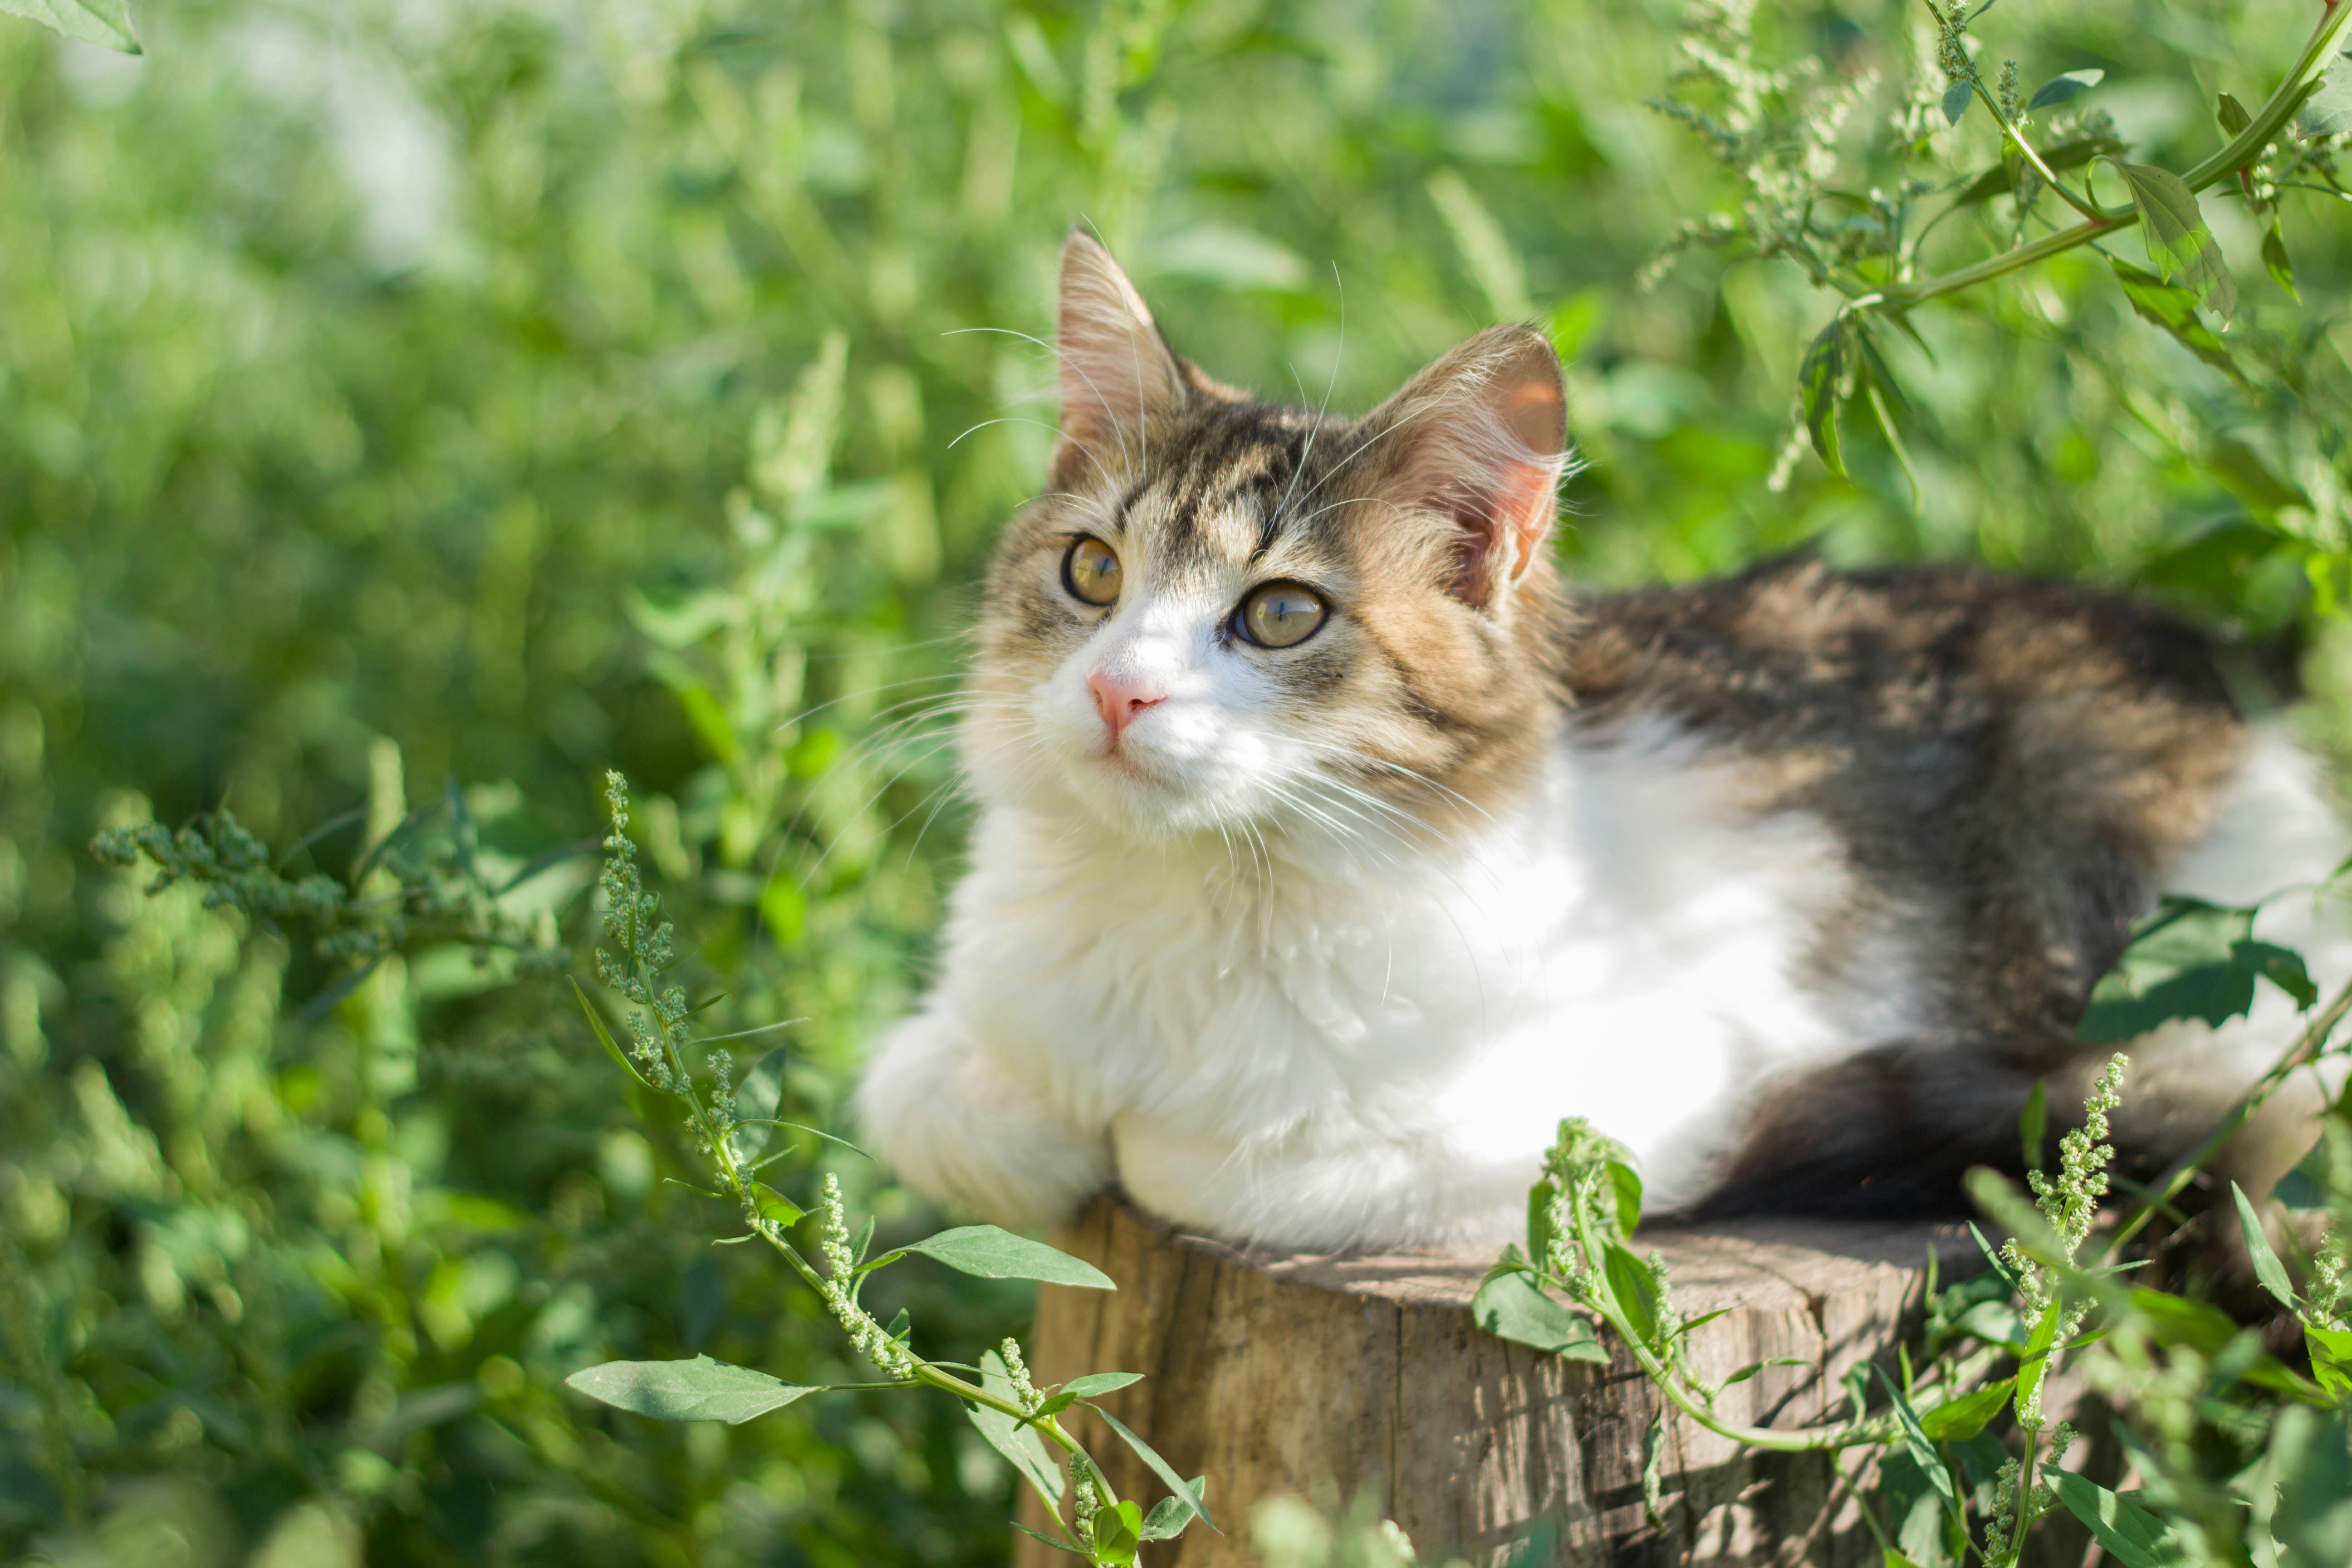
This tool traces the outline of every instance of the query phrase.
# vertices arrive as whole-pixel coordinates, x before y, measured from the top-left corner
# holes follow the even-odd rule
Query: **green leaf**
[[[1139,1504],[1130,1500],[1097,1511],[1094,1520],[1096,1559],[1102,1564],[1122,1565],[1133,1563],[1142,1541],[1143,1517]]]
[[[797,1224],[806,1212],[790,1199],[764,1183],[756,1181],[752,1184],[754,1198],[761,1215],[780,1225],[788,1226]]]
[[[1097,1415],[1171,1488],[1173,1500],[1178,1501],[1192,1515],[1197,1516],[1213,1532],[1221,1533],[1207,1510],[1203,1500],[1205,1485],[1204,1478],[1189,1483],[1183,1480],[1157,1451],[1107,1411],[1090,1405]]]
[[[576,996],[595,1037],[613,1061],[638,1083],[650,1089],[654,1087],[628,1057],[620,1048],[583,989],[576,979],[571,982]]]
[[[1843,317],[1834,317],[1810,343],[1799,368],[1799,395],[1811,444],[1825,465],[1842,479],[1847,475],[1840,455],[1835,407],[1843,370]]]
[[[2026,106],[2027,112],[2064,102],[2100,82],[2105,74],[2102,68],[2091,68],[2067,71],[2042,84],[2030,98]]]
[[[742,1118],[730,1134],[738,1162],[750,1162],[766,1148],[781,1110],[787,1050],[781,1047],[768,1052],[748,1071],[738,1089],[736,1102]]]
[[[2193,1018],[2216,1026],[2246,1013],[2252,1006],[2257,980],[2270,980],[2307,1007],[2316,994],[2299,954],[2251,938],[2253,910],[2225,908],[2189,899],[2166,898],[2153,912],[2136,923],[2130,942],[2114,967],[2097,984],[2076,1032],[2086,1040],[2108,1044],[2132,1038],[2174,1018]]]
[[[1062,1471],[1049,1456],[1041,1438],[1032,1427],[1005,1414],[984,1405],[968,1405],[967,1415],[984,1439],[1050,1502],[1057,1506],[1066,1489]],[[1015,1394],[1008,1368],[998,1352],[991,1349],[982,1357],[982,1387],[992,1395],[1011,1401]]]
[[[126,0],[0,0],[0,13],[13,14],[44,24],[65,36],[134,56],[143,53],[129,16]]]
[[[1973,98],[1973,87],[1969,81],[1956,81],[1945,90],[1940,102],[1948,125],[1957,125],[1965,114]]]
[[[2306,1348],[2316,1381],[2329,1395],[2340,1401],[2352,1394],[2352,1331],[2321,1329],[2305,1322],[2305,1326]]]
[[[2055,173],[2077,167],[2098,156],[2122,152],[2127,144],[2110,136],[2088,134],[2042,150],[2042,161]],[[1956,207],[1977,204],[2009,194],[2013,190],[2014,169],[2005,157],[2004,162],[1984,171],[1954,198]]]
[[[2289,1172],[2278,1181],[2271,1196],[2290,1211],[2305,1212],[2327,1208],[2330,1155],[2328,1140],[2323,1136]]]
[[[2226,437],[2215,440],[2203,458],[2203,466],[2222,487],[2245,502],[2250,512],[2268,523],[2281,509],[2291,507],[2311,508],[2311,500],[2301,488],[2275,477],[2265,461],[2252,448],[2240,440]]]
[[[1775,1358],[1748,1363],[1737,1370],[1725,1380],[1719,1388],[1728,1388],[1748,1380],[1768,1367],[1781,1366],[1812,1366],[1812,1363],[1802,1358]]]
[[[2203,218],[2194,194],[2178,174],[2154,165],[2126,163],[2110,156],[2105,160],[2123,176],[2140,215],[2148,255],[2160,277],[2186,287],[2201,304],[2225,318],[2235,312],[2237,292],[2219,246]]]
[[[608,1363],[575,1373],[566,1380],[568,1386],[610,1405],[665,1421],[721,1421],[734,1426],[790,1404],[817,1390],[787,1384],[766,1373],[698,1355],[690,1360]]]
[[[2305,100],[2297,119],[2297,130],[2307,138],[2352,132],[2352,51],[2347,51],[2329,71],[2316,89]]]
[[[1643,1342],[1654,1345],[1659,1342],[1661,1295],[1653,1268],[1624,1247],[1612,1241],[1604,1250],[1603,1271],[1610,1291]]]
[[[1080,1288],[1116,1290],[1114,1282],[1092,1266],[1045,1244],[988,1225],[956,1227],[897,1249],[866,1267],[876,1269],[906,1255],[924,1256],[968,1275],[988,1279],[1025,1279]]]
[[[1639,1228],[1643,1210],[1643,1186],[1640,1176],[1630,1165],[1615,1160],[1605,1161],[1621,1234],[1630,1237]]]
[[[2284,1265],[2268,1240],[2252,1204],[2235,1182],[2231,1184],[2242,1232],[2259,1283],[2291,1313],[2298,1309],[2298,1301]]]
[[[1197,1510],[1193,1506],[1204,1493],[1205,1478],[1199,1478],[1186,1484],[1185,1497],[1171,1496],[1161,1500],[1145,1519],[1141,1532],[1144,1541],[1175,1539],[1187,1528]]]
[[[1057,1551],[1084,1558],[1087,1554],[1077,1547],[1057,1538],[1045,1534],[1017,1521],[1011,1521],[1015,1530],[1038,1541]]]
[[[2327,1415],[2291,1408],[2283,1413],[2273,1429],[2264,1478],[2277,1489],[2269,1529],[2279,1548],[2281,1563],[2318,1565],[2352,1563],[2352,1419],[2340,1410]]]
[[[2040,1385],[2051,1369],[2052,1356],[2062,1310],[2060,1301],[2054,1298],[2044,1310],[2026,1344],[2015,1379],[2015,1397],[2021,1408],[2036,1397]]]
[[[1523,1261],[1532,1260],[1536,1267],[1542,1268],[1549,1258],[1553,1238],[1550,1221],[1551,1201],[1557,1191],[1554,1183],[1548,1178],[1537,1183],[1529,1188],[1527,1214],[1527,1242],[1528,1250]],[[1516,1257],[1515,1249],[1507,1247],[1505,1257],[1507,1261]]]
[[[2294,281],[2291,259],[2285,247],[2281,226],[2275,216],[2266,231],[2262,245],[2261,254],[2266,268],[2278,286],[2297,302],[2301,303],[2301,297]]]
[[[2240,101],[2231,93],[2224,91],[2218,94],[2216,108],[2217,120],[2225,134],[2233,139],[2249,129],[2252,124],[2252,117]]]
[[[2231,377],[2242,386],[2249,384],[2228,349],[2197,313],[2198,297],[2189,289],[2168,282],[2126,261],[2111,257],[2108,262],[2134,310],[2144,320],[2165,330],[2198,357]]]
[[[1958,1493],[1942,1457],[1927,1434],[1918,1415],[1897,1384],[1880,1368],[1879,1376],[1892,1397],[1906,1451],[1943,1501],[1948,1513],[1956,1520],[1962,1518]]]
[[[2020,1118],[2020,1135],[2025,1170],[2039,1170],[2042,1168],[2047,1119],[2047,1087],[2042,1082],[2036,1081]]]
[[[1077,1398],[1091,1398],[1120,1389],[1142,1380],[1144,1374],[1129,1373],[1108,1373],[1084,1375],[1065,1384],[1060,1392],[1070,1394]]]
[[[2002,1410],[2016,1384],[2013,1378],[1987,1386],[1925,1412],[1919,1417],[1923,1432],[1932,1441],[1964,1440],[1976,1435]]]
[[[2238,1358],[2232,1365],[2217,1366],[2216,1373],[2308,1403],[2326,1403],[2319,1388],[2258,1348],[2258,1336],[2210,1303],[2141,1287],[2130,1292],[2129,1306],[2145,1319],[2147,1331],[2161,1344],[2186,1344],[2211,1362]]]
[[[1490,1274],[1473,1298],[1471,1311],[1476,1326],[1497,1337],[1569,1359],[1606,1364],[1609,1358],[1589,1321],[1549,1297],[1532,1276],[1520,1270],[1498,1270]]]
[[[2175,1568],[2190,1561],[2182,1542],[2164,1521],[2143,1507],[2131,1496],[2115,1493],[2080,1476],[2059,1469],[2047,1477],[2058,1499],[2088,1528],[2103,1548],[2126,1568]]]

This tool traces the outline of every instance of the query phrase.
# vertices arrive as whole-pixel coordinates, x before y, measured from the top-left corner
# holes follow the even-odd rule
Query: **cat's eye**
[[[1118,599],[1122,583],[1122,566],[1117,552],[1108,544],[1091,536],[1081,536],[1073,542],[1064,558],[1062,575],[1066,591],[1083,603],[1095,605],[1109,605]]]
[[[1235,627],[1245,639],[1267,648],[1286,648],[1301,643],[1321,627],[1328,616],[1328,605],[1313,590],[1294,583],[1274,583],[1256,589],[1244,600],[1234,617]]]

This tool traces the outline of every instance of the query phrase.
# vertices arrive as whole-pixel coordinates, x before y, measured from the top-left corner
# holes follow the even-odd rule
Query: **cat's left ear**
[[[1365,421],[1370,450],[1385,449],[1377,492],[1393,503],[1442,515],[1454,529],[1450,593],[1465,603],[1484,607],[1524,577],[1538,558],[1556,512],[1558,485],[1569,463],[1563,370],[1546,335],[1530,326],[1504,326],[1480,332],[1430,365]]]

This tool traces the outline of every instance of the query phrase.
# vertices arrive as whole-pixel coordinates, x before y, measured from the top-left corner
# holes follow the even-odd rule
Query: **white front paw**
[[[1044,1227],[1072,1216],[1082,1201],[1110,1180],[1111,1160],[1108,1132],[1087,1133],[1061,1119],[938,1016],[925,1012],[900,1023],[877,1051],[856,1096],[858,1116],[873,1151],[912,1185],[937,1202],[969,1208],[989,1222],[1017,1228]]]

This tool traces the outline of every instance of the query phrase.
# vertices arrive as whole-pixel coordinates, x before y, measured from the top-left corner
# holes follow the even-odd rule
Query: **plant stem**
[[[2183,1191],[2200,1169],[2233,1136],[2296,1068],[2317,1057],[2335,1027],[2352,1011],[2352,984],[2347,984],[2321,1011],[2270,1070],[2211,1128],[2204,1140],[2193,1150],[2176,1160],[2159,1181],[2146,1190],[2141,1200],[2122,1226],[2108,1237],[2090,1242],[2085,1265],[2094,1265],[2129,1241],[2165,1206]]]
[[[1576,1234],[1588,1262],[1587,1276],[1594,1284],[1582,1289],[1548,1272],[1541,1276],[1599,1313],[1617,1333],[1654,1384],[1682,1411],[1706,1430],[1748,1447],[1782,1453],[1832,1451],[1857,1445],[1884,1443],[1895,1430],[1889,1421],[1863,1421],[1858,1408],[1853,1422],[1835,1429],[1806,1428],[1789,1431],[1725,1423],[1687,1389],[1653,1349],[1618,1303],[1601,1263],[1606,1251],[1593,1230],[1591,1214],[1580,1204],[1576,1210]]]
[[[2256,160],[2285,127],[2309,82],[2327,68],[2334,45],[2352,18],[2352,5],[2329,4],[2292,68],[2243,132],[2182,177],[2193,194]],[[1893,313],[2016,271],[2138,221],[2137,207],[2111,214],[2103,208],[2084,222],[1971,266],[1915,284],[1888,286],[1876,304],[1880,310]]]

